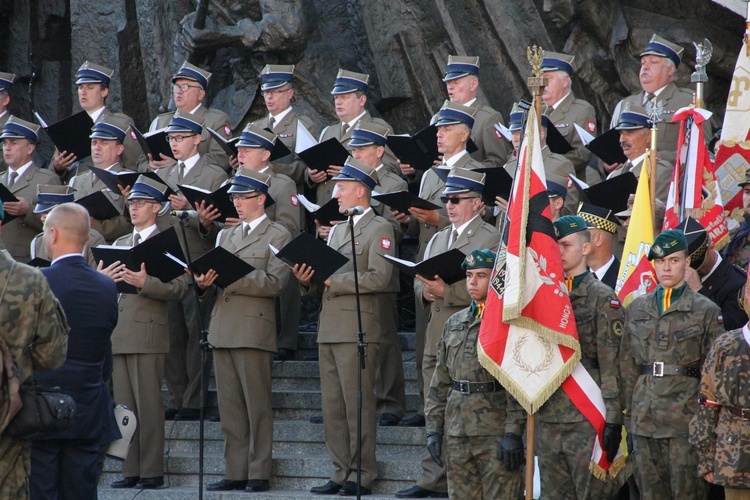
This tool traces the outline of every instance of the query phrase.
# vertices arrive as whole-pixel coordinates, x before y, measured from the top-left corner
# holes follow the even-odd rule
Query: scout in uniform
[[[586,264],[597,279],[614,290],[617,280],[620,267],[620,260],[614,255],[613,250],[616,240],[618,229],[621,225],[613,211],[605,208],[582,202],[579,206],[577,215],[581,217],[589,224],[590,242],[590,250],[586,258]]]

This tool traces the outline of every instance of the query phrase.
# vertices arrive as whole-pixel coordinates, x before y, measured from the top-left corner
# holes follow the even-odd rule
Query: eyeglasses
[[[452,197],[442,196],[440,199],[443,204],[451,203],[452,204],[456,205],[460,203],[462,199],[463,200],[477,199],[477,197]]]
[[[183,92],[187,92],[189,88],[193,88],[202,89],[202,87],[198,85],[192,85],[184,83],[183,84],[179,84],[175,83],[174,85],[173,83],[173,90],[177,91],[178,90],[182,91]]]
[[[146,205],[146,204],[157,203],[156,201],[145,199],[136,199],[134,200],[130,200],[126,201],[126,205],[129,207],[135,206],[138,207],[142,207]]]
[[[262,195],[262,193],[257,194],[248,196],[244,196],[231,194],[229,196],[230,202],[251,200],[258,197]]]
[[[270,90],[262,91],[262,95],[264,96],[268,96],[279,95],[289,91],[293,89],[291,88],[286,88],[288,89],[284,89],[278,90],[279,89],[274,90]]]
[[[173,143],[171,142],[179,143],[183,142],[185,139],[196,136],[198,134],[191,134],[189,135],[173,136],[169,136],[169,135],[165,138],[168,143]]]

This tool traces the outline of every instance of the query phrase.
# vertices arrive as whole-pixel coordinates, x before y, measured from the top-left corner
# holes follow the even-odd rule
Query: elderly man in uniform
[[[497,248],[499,241],[499,234],[495,228],[482,220],[481,214],[484,208],[481,198],[484,187],[485,175],[457,167],[448,175],[443,193],[443,199],[450,222],[449,226],[436,233],[427,245],[424,256],[427,259],[457,248],[465,253],[482,248]],[[415,281],[415,293],[429,311],[428,321],[425,332],[424,353],[422,359],[422,375],[424,382],[424,394],[428,393],[437,362],[438,347],[446,321],[454,314],[471,304],[471,298],[463,282],[448,285],[438,276],[423,277],[418,275]],[[397,493],[398,498],[422,498],[445,493],[447,489],[444,470],[427,453],[422,460],[422,472],[415,486]]]
[[[742,270],[747,271],[750,260],[750,168],[745,172],[745,179],[738,183],[742,191],[743,219],[739,226],[730,231],[730,242],[721,252],[723,257],[733,264],[739,266]]]
[[[124,282],[137,288],[138,294],[120,294],[118,324],[112,335],[113,369],[113,384],[115,400],[133,410],[137,416],[138,426],[133,436],[127,457],[122,466],[123,479],[113,482],[111,488],[155,489],[164,487],[164,407],[161,392],[165,356],[169,351],[169,330],[166,323],[168,301],[181,301],[187,290],[187,283],[184,275],[166,283],[148,274],[149,270],[142,265],[140,271],[133,271],[116,262],[106,268],[99,266],[99,271],[111,277],[117,282]],[[141,175],[132,188],[127,202],[134,227],[134,232],[115,240],[115,246],[132,247],[159,233],[156,220],[165,198],[167,186]]]
[[[335,112],[340,121],[324,128],[318,142],[323,142],[331,138],[335,138],[347,148],[356,125],[362,122],[373,122],[386,127],[391,133],[392,129],[388,123],[379,118],[372,117],[369,112],[365,109],[368,97],[369,85],[369,75],[340,69],[338,73],[331,93],[334,99]],[[307,177],[316,190],[316,203],[322,206],[333,197],[333,188],[335,184],[331,178],[339,173],[342,166],[330,165],[326,171],[313,170],[307,169]],[[383,162],[388,170],[398,173],[397,161],[390,149],[386,146]]]
[[[750,469],[747,465],[750,458],[750,366],[750,327],[746,324],[739,328],[719,335],[711,347],[702,368],[700,392],[700,405],[690,424],[690,443],[698,450],[699,458],[697,473],[710,483],[722,486],[727,500],[750,500]],[[750,282],[745,285],[745,297],[750,296]],[[744,302],[746,313],[750,312],[750,307]]]
[[[708,483],[696,474],[699,457],[688,441],[689,424],[698,407],[700,369],[715,338],[724,331],[720,308],[707,298],[693,291],[684,280],[689,263],[687,240],[681,230],[666,230],[656,237],[648,255],[654,266],[659,284],[655,290],[634,299],[627,308],[628,322],[622,340],[620,355],[621,384],[628,434],[632,440],[628,446],[635,464],[635,480],[644,498],[704,499],[708,490]]]
[[[524,426],[526,415],[522,408],[508,406],[508,396],[502,386],[479,364],[476,351],[479,332],[496,252],[486,249],[470,251],[461,266],[466,272],[465,285],[471,299],[470,306],[452,315],[446,323],[439,345],[437,362],[426,401],[428,451],[437,465],[442,465],[441,452],[444,452],[448,491],[451,498],[519,498],[523,490],[523,443],[515,455],[519,462],[508,469],[495,454],[505,425]]]
[[[613,250],[616,240],[618,229],[621,225],[613,211],[605,208],[582,202],[579,206],[577,215],[581,217],[589,224],[590,242],[590,250],[586,257],[586,264],[597,279],[614,290],[616,284],[620,266],[620,260],[614,255]]]
[[[361,407],[362,411],[361,472],[360,493],[369,494],[378,472],[375,451],[377,421],[374,388],[378,354],[383,322],[380,313],[381,295],[398,291],[391,288],[393,268],[382,256],[395,254],[393,227],[384,219],[376,215],[370,206],[371,192],[377,184],[374,169],[354,159],[349,159],[339,174],[333,180],[337,182],[335,197],[341,210],[364,207],[363,215],[354,215],[354,235],[350,233],[348,223],[334,226],[328,237],[328,245],[351,260],[322,284],[311,282],[315,270],[305,265],[297,265],[292,269],[305,294],[321,291],[323,295],[319,321],[318,339],[322,396],[323,424],[325,443],[334,465],[334,472],[326,484],[313,487],[310,492],[317,494],[339,494],[345,496],[357,495],[357,381],[359,372],[357,307],[354,284],[354,272],[358,276],[362,327],[368,343],[365,369],[361,370],[362,386]],[[356,270],[352,262],[352,236],[357,247]]]
[[[91,159],[94,167],[116,173],[129,170],[123,163],[124,142],[130,140],[126,138],[130,123],[116,116],[106,116],[94,125],[91,132]],[[79,199],[101,190],[115,207],[124,212],[125,205],[123,196],[113,193],[93,171],[89,170],[72,178],[68,184],[75,189],[75,198]],[[91,226],[104,236],[109,243],[132,231],[132,225],[124,214],[104,220],[91,219]]]
[[[13,258],[24,263],[30,261],[30,244],[33,239],[42,229],[41,217],[33,212],[33,207],[37,202],[37,185],[60,185],[60,179],[49,170],[38,168],[32,158],[36,148],[40,126],[11,116],[4,126],[0,138],[3,142],[3,154],[8,170],[0,175],[0,182],[19,200],[15,202],[5,201],[2,206],[6,213],[16,217],[4,225],[3,242]]]
[[[196,277],[198,286],[205,291],[204,295],[221,294],[221,299],[216,301],[212,314],[208,340],[213,346],[219,409],[222,416],[222,431],[225,437],[224,455],[226,463],[225,479],[207,486],[208,491],[244,490],[254,492],[270,490],[273,425],[271,401],[271,367],[276,344],[276,301],[289,277],[289,268],[271,252],[269,245],[282,249],[291,239],[290,233],[282,225],[273,222],[266,216],[264,207],[271,180],[271,175],[241,168],[231,182],[229,192],[242,224],[225,228],[218,235],[217,244],[253,266],[254,270],[219,292],[213,285],[218,276],[214,269]]]
[[[209,163],[217,165],[225,170],[229,170],[229,160],[226,154],[219,144],[213,139],[207,129],[209,128],[229,139],[231,135],[228,116],[225,112],[215,109],[210,109],[203,104],[212,74],[186,61],[172,78],[173,88],[173,97],[177,110],[161,114],[151,122],[149,130],[153,131],[168,127],[177,112],[186,113],[196,116],[203,124],[198,152],[207,159]],[[153,158],[142,154],[138,162],[138,171],[155,170],[174,164],[175,160],[169,157]]]
[[[133,121],[130,117],[122,113],[115,113],[106,107],[106,100],[109,94],[109,87],[114,70],[97,64],[85,61],[76,73],[76,83],[78,90],[78,100],[81,107],[91,118],[95,124],[114,116],[123,122],[120,127],[128,131]],[[60,176],[62,181],[66,182],[79,171],[79,166],[75,161],[84,159],[66,151],[61,152],[56,149],[50,164],[55,172]],[[131,131],[120,142],[125,146],[122,155],[122,163],[130,169],[135,169],[141,151],[138,142]]]
[[[15,74],[10,73],[0,72],[0,130],[4,127],[6,123],[11,116],[7,109],[10,103],[10,94],[15,78]],[[4,158],[0,158],[0,172],[6,171],[7,167]],[[2,149],[2,145],[0,143],[0,150]]]

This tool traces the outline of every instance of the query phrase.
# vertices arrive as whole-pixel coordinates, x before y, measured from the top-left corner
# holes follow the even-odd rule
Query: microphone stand
[[[365,370],[365,364],[367,344],[364,339],[365,334],[362,330],[362,324],[359,287],[356,254],[356,247],[354,237],[354,215],[349,215],[348,222],[350,232],[352,252],[352,260],[354,271],[355,294],[358,326],[358,352],[359,366],[357,382],[358,386],[357,395],[357,439],[356,443],[357,453],[357,484],[356,495],[357,499],[361,499],[361,456],[362,434],[362,371]]]
[[[208,349],[210,345],[207,339],[208,333],[201,306],[199,289],[194,275],[189,272],[193,287],[200,327],[200,339],[199,344],[201,351],[200,390],[199,431],[199,500],[203,500],[204,468],[204,430],[205,414],[206,392],[204,384],[204,367]],[[193,268],[186,231],[185,222],[186,216],[181,216],[177,215],[181,229],[183,240],[185,247],[186,259],[189,269]]]

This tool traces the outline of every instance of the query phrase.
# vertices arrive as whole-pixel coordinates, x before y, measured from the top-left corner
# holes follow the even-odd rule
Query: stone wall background
[[[221,35],[227,43],[198,45],[194,61],[214,72],[209,91],[208,103],[229,113],[235,131],[265,112],[258,90],[258,73],[265,63],[294,63],[298,69],[296,107],[322,126],[335,119],[329,92],[338,67],[370,73],[374,88],[369,101],[370,111],[386,119],[398,133],[414,132],[423,127],[446,97],[441,78],[449,53],[480,55],[482,91],[487,101],[507,117],[513,102],[530,94],[524,82],[530,72],[525,47],[535,43],[547,49],[576,54],[577,77],[573,89],[596,107],[601,127],[608,128],[610,112],[621,97],[638,90],[638,55],[654,31],[686,48],[678,73],[678,85],[688,86],[696,55],[691,42],[710,38],[715,53],[708,67],[707,105],[716,115],[714,126],[719,127],[734,65],[745,29],[742,17],[708,0],[390,0],[386,2],[355,0],[210,0],[207,32]],[[170,105],[170,77],[185,56],[183,51],[175,55],[175,41],[183,40],[181,20],[196,9],[196,0],[0,0],[0,69],[19,74],[12,92],[11,112],[29,120],[32,107],[51,122],[78,110],[73,74],[86,58],[116,69],[108,105],[131,115],[139,128],[146,129],[151,119]],[[52,150],[44,143],[45,157]]]

